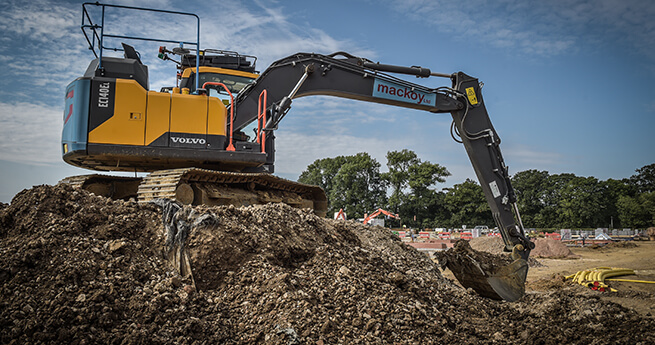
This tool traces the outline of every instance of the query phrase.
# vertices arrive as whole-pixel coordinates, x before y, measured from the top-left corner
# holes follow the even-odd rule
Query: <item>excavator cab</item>
[[[213,83],[222,83],[227,87],[232,94],[236,95],[246,86],[251,83],[257,78],[257,74],[212,67],[200,67],[200,73],[195,73],[195,68],[189,68],[185,70],[182,75],[182,79],[180,84],[180,88],[188,88],[191,93],[195,92],[195,78],[198,77],[200,86],[208,82]],[[227,95],[223,88],[218,88],[208,85],[207,87],[210,96],[218,96],[218,94]]]
[[[178,67],[181,71],[180,75],[180,89],[190,93],[196,93],[196,84],[200,86],[208,96],[220,99],[225,106],[231,106],[232,98],[237,95],[247,86],[255,81],[259,76],[255,68],[256,57],[231,51],[208,49],[202,51],[199,61],[200,65],[197,69],[194,65],[196,56],[192,54],[184,54]],[[235,138],[247,143],[251,142],[251,137],[245,134],[245,129],[234,133]],[[257,120],[248,125],[248,130],[254,131],[254,138],[258,137]],[[166,51],[165,47],[160,47],[160,51]]]
[[[191,94],[196,90],[196,85],[203,87],[207,82],[224,84],[231,93],[235,95],[239,93],[243,88],[254,81],[258,76],[256,69],[256,57],[254,56],[241,54],[237,52],[231,51],[212,49],[201,50],[198,55],[192,54],[188,49],[180,53],[178,49],[168,50],[164,47],[160,47],[160,58],[167,59],[167,53],[180,54],[180,60],[178,64],[181,89],[187,88]],[[226,94],[225,90],[221,88],[212,87],[215,93]]]

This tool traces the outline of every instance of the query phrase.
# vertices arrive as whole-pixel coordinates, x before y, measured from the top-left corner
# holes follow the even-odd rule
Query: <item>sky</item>
[[[632,0],[565,0],[543,1],[519,0],[471,0],[463,2],[445,0],[219,1],[109,1],[105,3],[197,13],[200,18],[200,48],[224,49],[257,56],[257,69],[262,71],[274,61],[297,52],[333,53],[340,50],[384,64],[426,67],[441,73],[465,72],[484,82],[483,94],[490,117],[502,141],[501,149],[511,174],[531,169],[596,177],[601,180],[628,178],[639,168],[655,162],[655,85],[655,2]],[[15,194],[34,185],[54,184],[66,176],[94,173],[67,165],[62,159],[60,147],[65,87],[76,78],[82,76],[93,56],[80,29],[83,1],[39,0],[26,1],[0,0],[0,123],[0,202],[9,203]],[[450,138],[450,114],[437,114],[384,105],[335,98],[314,96],[296,99],[277,132],[276,175],[293,180],[316,159],[367,152],[386,169],[386,152],[407,149],[415,151],[421,160],[444,165],[452,175],[438,189],[476,178],[463,146]],[[111,33],[181,40],[195,39],[195,20],[109,9],[106,26]],[[151,90],[175,84],[175,65],[157,59],[157,44],[130,42],[139,51],[150,72]],[[431,87],[450,86],[450,81],[442,78],[404,79]]]

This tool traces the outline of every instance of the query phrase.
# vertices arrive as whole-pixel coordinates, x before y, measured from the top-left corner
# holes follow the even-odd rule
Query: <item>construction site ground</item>
[[[531,268],[528,273],[528,290],[542,291],[549,286],[540,286],[540,281],[546,281],[557,275],[564,276],[574,274],[579,271],[599,267],[612,267],[633,269],[637,275],[620,276],[615,278],[634,280],[655,281],[655,241],[638,241],[636,242],[619,242],[602,247],[570,247],[573,254],[580,258],[542,258],[536,259],[544,266]],[[640,292],[655,295],[655,284],[609,281],[610,286],[616,289],[619,293],[598,293],[601,299],[618,303],[635,310],[644,315],[655,315],[655,301],[651,300],[648,304],[638,297]]]
[[[580,286],[572,286],[562,278],[575,274],[579,271],[601,267],[628,268],[634,270],[636,274],[617,277],[622,279],[650,281],[655,282],[655,241],[621,241],[602,246],[595,245],[577,246],[567,246],[568,255],[560,249],[565,246],[560,241],[557,250],[548,250],[543,253],[551,257],[532,257],[530,268],[528,272],[526,288],[526,292],[544,292],[560,289],[578,289]],[[607,281],[611,287],[618,291],[614,293],[591,292],[602,300],[611,301],[632,309],[643,315],[655,315],[655,300],[645,300],[640,297],[648,295],[655,296],[655,284],[612,281]],[[502,252],[502,240],[497,237],[474,239],[472,243],[473,248],[497,254]],[[442,272],[444,276],[457,282],[451,272],[447,269]],[[545,242],[554,242],[557,240],[550,240],[540,239]]]
[[[382,344],[655,344],[655,294],[648,288],[633,284],[617,285],[618,293],[602,293],[567,283],[557,276],[597,266],[621,266],[636,269],[640,279],[653,279],[653,244],[643,242],[632,248],[572,249],[581,258],[539,259],[531,264],[527,294],[516,302],[490,300],[457,285],[428,256],[407,245],[387,229],[318,217],[309,210],[296,209],[283,204],[183,208],[175,219],[182,224],[196,224],[189,233],[177,232],[173,238],[187,247],[194,277],[180,277],[166,259],[171,238],[164,230],[161,206],[109,200],[65,185],[43,185],[18,193],[9,205],[0,203],[0,343],[8,344]]]

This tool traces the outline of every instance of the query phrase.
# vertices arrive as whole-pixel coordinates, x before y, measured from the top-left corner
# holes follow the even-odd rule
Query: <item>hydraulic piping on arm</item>
[[[307,65],[304,70],[304,73],[298,81],[294,88],[290,91],[288,95],[283,97],[280,101],[276,102],[272,115],[266,125],[264,130],[276,130],[280,121],[284,118],[290,109],[292,100],[296,95],[298,91],[303,84],[307,79],[310,74],[314,72],[314,65]]]

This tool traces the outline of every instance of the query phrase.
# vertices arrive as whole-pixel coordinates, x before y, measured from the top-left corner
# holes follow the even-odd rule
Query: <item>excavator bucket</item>
[[[514,260],[508,255],[495,255],[476,251],[471,248],[467,241],[461,240],[455,243],[454,248],[440,254],[438,259],[442,268],[448,267],[463,287],[474,289],[480,296],[498,300],[516,301],[524,295],[528,266],[527,261],[521,258]]]
[[[514,261],[509,265],[502,267],[493,275],[488,278],[487,281],[497,295],[501,298],[508,301],[516,301],[524,295],[525,291],[525,285],[528,269],[527,261],[523,259],[519,259]]]

